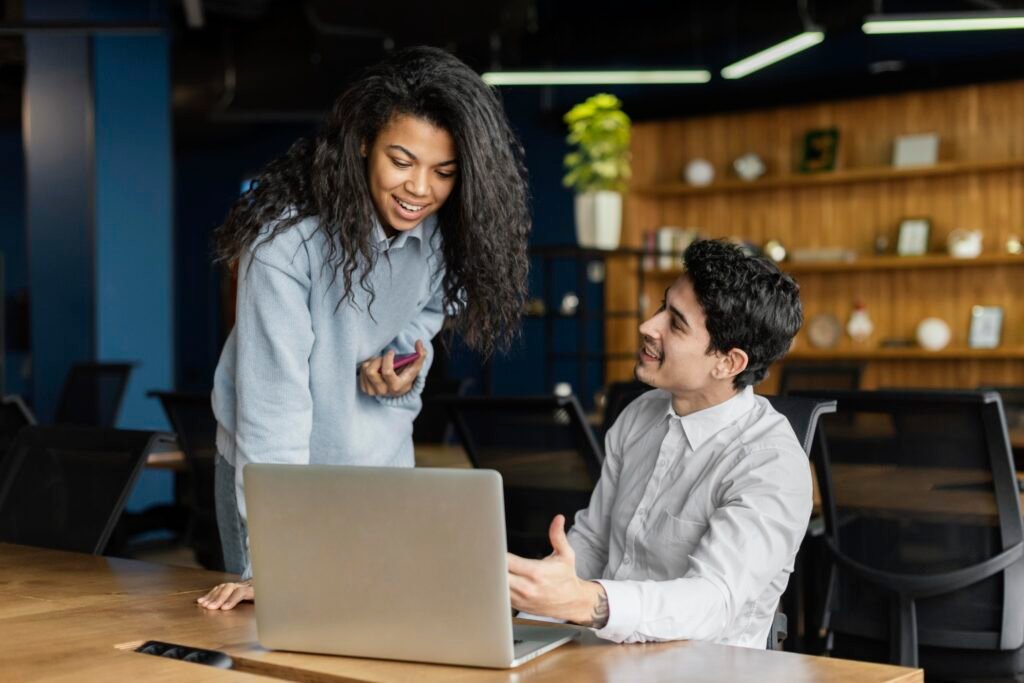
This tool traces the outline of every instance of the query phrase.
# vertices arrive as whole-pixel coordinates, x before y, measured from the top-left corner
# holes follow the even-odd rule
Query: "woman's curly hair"
[[[458,171],[455,189],[438,212],[445,265],[443,286],[444,306],[467,345],[486,355],[497,349],[506,349],[517,336],[526,293],[528,268],[527,240],[531,225],[523,151],[508,122],[498,96],[469,67],[445,51],[428,47],[403,49],[372,68],[340,95],[322,127],[314,135],[299,140],[284,154],[267,164],[232,208],[223,224],[214,232],[217,259],[232,263],[259,238],[259,245],[308,217],[316,217],[329,245],[325,257],[335,279],[340,273],[343,286],[341,301],[353,298],[353,280],[364,263],[356,281],[374,302],[369,275],[379,257],[373,243],[375,209],[368,187],[366,161],[360,151],[371,146],[380,130],[397,115],[412,115],[447,131],[456,143]],[[267,224],[274,227],[260,237]]]

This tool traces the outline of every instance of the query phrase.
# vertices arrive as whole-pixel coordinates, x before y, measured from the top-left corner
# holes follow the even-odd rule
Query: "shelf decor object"
[[[811,130],[804,135],[803,151],[799,167],[800,173],[815,173],[832,171],[836,168],[838,153],[839,131],[836,127],[827,129]]]
[[[895,140],[893,146],[893,166],[899,168],[925,166],[933,166],[938,162],[939,136],[933,132],[928,134],[906,135],[898,136]]]
[[[919,256],[927,254],[930,229],[930,221],[926,218],[907,218],[900,222],[897,244],[897,255],[902,256]]]
[[[929,351],[938,351],[943,349],[949,344],[951,337],[951,331],[949,326],[944,320],[934,317],[924,318],[918,325],[916,332],[916,337],[918,342],[921,347]]]
[[[622,193],[630,176],[630,119],[621,109],[621,101],[613,95],[598,94],[573,107],[563,118],[569,129],[567,142],[576,148],[565,156],[564,162],[567,172],[563,179],[563,185],[575,190],[575,215],[578,244],[585,248],[614,249],[619,246],[622,221]]]
[[[951,231],[947,238],[947,250],[950,256],[954,258],[976,258],[982,254],[982,239],[983,235],[980,230],[970,230],[959,228]]]
[[[977,305],[972,308],[968,343],[969,347],[979,349],[993,349],[999,346],[1002,331],[1003,309],[999,306],[983,306]]]

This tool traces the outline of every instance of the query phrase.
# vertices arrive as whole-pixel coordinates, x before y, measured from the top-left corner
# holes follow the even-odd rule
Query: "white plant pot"
[[[622,212],[622,196],[618,192],[603,190],[578,194],[575,197],[575,216],[577,240],[580,247],[610,250],[618,248],[621,234]]]

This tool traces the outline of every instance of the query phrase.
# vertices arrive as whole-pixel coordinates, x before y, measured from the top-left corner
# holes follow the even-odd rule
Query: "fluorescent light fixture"
[[[632,71],[511,71],[489,72],[482,74],[483,81],[493,86],[539,86],[562,85],[604,85],[627,84],[696,84],[709,82],[711,76],[710,72],[703,70],[634,70]]]
[[[823,42],[824,33],[820,31],[807,31],[727,66],[721,70],[721,75],[727,79],[738,79]]]
[[[890,34],[915,33],[974,31],[989,30],[1024,29],[1024,13],[976,12],[965,12],[948,14],[875,15],[867,17],[862,27],[865,34]]]

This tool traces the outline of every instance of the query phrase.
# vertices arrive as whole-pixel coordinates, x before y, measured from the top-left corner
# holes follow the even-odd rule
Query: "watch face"
[[[806,329],[808,340],[811,345],[818,348],[830,348],[836,345],[841,337],[842,331],[841,326],[837,318],[830,314],[818,314],[811,318],[807,324]]]

